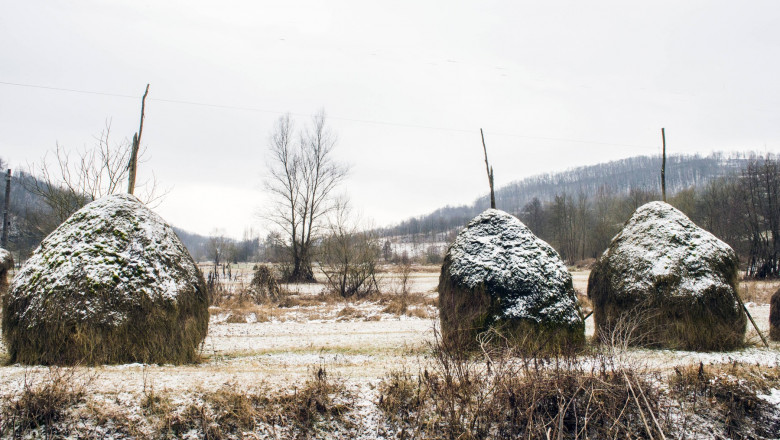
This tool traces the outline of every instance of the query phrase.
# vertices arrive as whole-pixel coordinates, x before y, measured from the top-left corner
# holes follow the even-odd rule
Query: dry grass
[[[339,379],[331,377],[323,367],[313,367],[309,377],[303,384],[286,392],[274,394],[264,385],[252,390],[243,390],[236,384],[227,384],[216,391],[202,393],[192,402],[182,408],[172,411],[162,422],[160,433],[163,437],[178,437],[187,432],[194,430],[204,437],[216,439],[241,437],[243,432],[261,428],[272,431],[274,435],[289,438],[308,438],[312,432],[317,431],[320,425],[330,423],[341,424],[345,423],[344,414],[351,410],[353,398]]]
[[[345,299],[337,294],[323,292],[316,295],[285,295],[275,302],[256,303],[250,295],[236,296],[220,301],[220,306],[213,306],[209,308],[211,315],[228,314],[222,322],[231,324],[253,322],[284,321],[292,319],[297,321],[306,320],[335,319],[339,321],[356,320],[381,320],[380,314],[402,315],[424,319],[435,318],[438,300],[435,296],[419,293],[409,293],[405,294],[377,292],[360,299],[356,298]],[[378,310],[374,312],[366,311],[374,306],[378,306]]]
[[[88,401],[88,382],[75,370],[52,369],[46,375],[25,381],[24,389],[16,396],[5,398],[0,415],[0,437],[5,438],[150,438],[180,438],[186,434],[209,439],[244,438],[245,432],[260,431],[271,432],[284,438],[308,438],[320,430],[351,424],[344,416],[353,409],[354,399],[341,380],[333,377],[322,366],[311,368],[309,377],[300,385],[282,390],[272,390],[263,384],[248,390],[235,383],[228,383],[216,390],[184,396],[156,392],[152,387],[146,388],[137,404],[141,414],[135,414],[134,406],[111,401]]]
[[[701,363],[698,367],[675,368],[669,380],[670,393],[685,416],[681,420],[682,424],[681,429],[691,431],[695,434],[709,434],[706,429],[700,431],[698,426],[702,420],[717,420],[726,438],[775,438],[780,429],[780,421],[776,416],[776,410],[767,401],[758,397],[758,393],[764,393],[780,385],[780,369],[776,367],[761,367],[736,363],[713,366],[705,366]]]
[[[442,345],[440,341],[430,346],[415,374],[409,368],[391,369],[376,387],[376,400],[357,404],[356,396],[340,378],[333,378],[323,366],[311,366],[307,377],[293,386],[274,388],[263,382],[250,385],[229,382],[213,390],[178,393],[158,391],[145,380],[142,394],[120,399],[118,394],[91,398],[91,379],[76,369],[52,369],[44,373],[29,374],[21,391],[12,396],[4,394],[0,416],[0,438],[120,438],[153,439],[192,437],[214,439],[263,438],[339,438],[494,439],[525,438],[554,439],[775,438],[780,429],[780,413],[760,396],[780,387],[780,368],[732,363],[710,366],[681,367],[666,373],[650,373],[634,365],[620,364],[603,352],[577,357],[551,356],[527,356],[510,348],[485,343],[482,353],[466,355]],[[374,404],[374,410],[357,409]]]
[[[627,364],[614,358],[614,352],[631,344],[619,343],[611,349],[576,358],[556,356],[548,357],[529,357],[511,349],[497,349],[492,345],[483,345],[482,355],[465,356],[460,352],[453,352],[439,340],[433,347],[433,361],[414,374],[405,368],[390,371],[378,386],[379,396],[377,404],[397,438],[437,439],[532,438],[546,439],[701,438],[775,438],[780,429],[780,411],[758,395],[780,387],[780,368],[734,363],[707,367],[677,368],[671,376],[645,371],[638,365]]]
[[[770,304],[771,297],[780,287],[780,281],[770,281],[744,280],[739,283],[739,293],[744,302],[752,302],[756,304]]]
[[[502,439],[527,438],[551,439],[572,438],[633,438],[657,435],[659,426],[643,424],[643,417],[660,412],[653,387],[642,377],[622,369],[589,371],[573,358],[555,356],[549,358],[527,357],[511,348],[496,349],[494,344],[483,345],[483,355],[473,358],[452,350],[439,340],[433,347],[433,363],[415,375],[404,369],[391,371],[378,387],[380,394],[378,404],[392,428],[399,432],[398,438]],[[637,405],[631,388],[644,392],[648,399]]]
[[[25,374],[22,391],[18,394],[4,401],[0,410],[0,436],[21,437],[23,433],[33,430],[41,430],[45,436],[52,437],[57,433],[56,424],[66,417],[67,413],[73,406],[84,402],[88,385],[95,377],[75,368],[68,369],[57,367],[51,367],[43,375],[30,372]]]
[[[365,318],[365,314],[359,310],[347,305],[342,309],[338,312],[337,317],[339,321],[353,320],[358,319]]]

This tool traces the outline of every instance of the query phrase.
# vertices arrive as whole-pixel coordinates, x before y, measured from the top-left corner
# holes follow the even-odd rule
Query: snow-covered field
[[[426,344],[432,341],[436,320],[382,313],[382,305],[372,303],[350,304],[342,303],[318,306],[317,313],[313,314],[311,308],[293,307],[265,322],[227,323],[224,315],[213,315],[202,351],[205,361],[197,365],[175,367],[131,365],[99,367],[94,369],[99,375],[100,390],[104,392],[141,390],[143,383],[142,376],[161,387],[175,389],[218,386],[227,382],[250,383],[260,381],[283,383],[304,375],[312,365],[326,365],[329,370],[351,381],[361,381],[381,378],[389,370],[403,364],[412,365],[425,358]],[[630,350],[631,354],[657,368],[690,363],[712,363],[736,361],[773,365],[780,364],[780,344],[772,343],[771,349],[764,349],[755,332],[748,328],[749,347],[735,352],[715,353],[702,353],[661,350]],[[434,296],[439,274],[434,267],[426,271],[412,273],[412,291]],[[19,386],[25,375],[36,367],[0,366],[0,389],[11,390]],[[763,332],[768,332],[769,305],[748,303],[748,308]],[[574,271],[573,276],[576,291],[586,292],[588,271]],[[295,285],[301,293],[318,293],[322,285]],[[338,312],[349,306],[357,311],[358,317],[340,317]],[[594,330],[591,318],[586,323],[586,336],[592,336]],[[392,276],[385,279],[392,284]]]
[[[130,364],[84,369],[84,373],[92,376],[88,391],[95,399],[122,396],[139,398],[149,387],[178,395],[218,389],[226,385],[247,388],[263,383],[282,388],[294,385],[310,374],[313,367],[325,367],[330,374],[339,377],[363,399],[358,405],[371,406],[376,384],[391,371],[405,367],[414,373],[429,360],[427,344],[433,340],[435,322],[435,308],[430,308],[431,317],[425,318],[385,313],[381,304],[368,302],[346,304],[338,302],[306,307],[298,306],[278,311],[261,323],[249,316],[246,323],[230,323],[224,311],[212,314],[208,335],[202,347],[203,363],[183,366]],[[741,350],[723,353],[701,353],[664,350],[628,350],[624,360],[654,371],[670,370],[673,366],[740,362],[755,365],[780,366],[780,343],[771,343],[771,349],[763,348],[756,334],[749,328],[749,346]],[[0,366],[0,394],[11,395],[20,391],[29,378],[47,371],[46,367]],[[439,273],[436,267],[412,273],[412,290],[435,299]],[[768,331],[769,305],[751,303],[747,304],[754,318],[764,332]],[[584,294],[587,284],[588,271],[574,271],[573,276],[576,291]],[[302,294],[317,294],[323,285],[291,286]],[[384,282],[390,287],[396,282],[395,275],[385,275]],[[588,336],[593,334],[592,319],[587,319],[586,331]],[[347,306],[355,310],[348,314],[341,313]],[[763,289],[777,289],[774,284]]]

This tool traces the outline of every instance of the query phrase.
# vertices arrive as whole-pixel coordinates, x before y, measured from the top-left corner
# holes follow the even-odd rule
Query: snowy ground
[[[386,371],[402,364],[414,363],[426,350],[426,343],[431,341],[436,320],[382,313],[382,306],[374,303],[349,304],[341,303],[318,306],[314,315],[311,307],[296,307],[288,309],[266,322],[252,322],[251,315],[246,323],[226,323],[226,314],[212,316],[208,335],[201,351],[207,362],[198,365],[181,367],[128,365],[96,368],[107,388],[126,388],[141,385],[140,374],[143,369],[148,379],[170,388],[183,388],[223,383],[234,380],[283,382],[306,372],[311,365],[325,364],[331,370],[351,379],[358,380],[382,377]],[[637,356],[658,367],[700,362],[712,363],[742,360],[746,362],[774,365],[780,363],[780,344],[772,343],[769,350],[763,348],[757,334],[749,326],[748,333],[749,347],[740,351],[721,353],[702,353],[656,350],[634,350]],[[424,293],[434,298],[439,273],[433,268],[412,274],[412,291]],[[0,367],[0,389],[12,388],[30,368],[19,366]],[[748,303],[748,308],[763,332],[768,332],[769,305]],[[577,292],[586,292],[588,271],[577,271],[572,274]],[[317,294],[322,288],[322,284],[291,286],[303,294]],[[339,311],[348,306],[356,310],[359,317],[339,317]],[[586,336],[592,336],[594,330],[592,319],[586,321]],[[392,284],[393,276],[386,276],[385,281]]]
[[[427,343],[431,341],[436,319],[394,315],[382,312],[383,306],[375,303],[345,304],[322,304],[319,314],[303,308],[287,309],[262,322],[227,323],[224,314],[212,314],[208,336],[203,345],[204,362],[197,365],[180,366],[132,364],[85,369],[85,374],[95,374],[89,386],[95,396],[139,396],[149,387],[177,394],[217,389],[227,383],[247,388],[262,383],[283,387],[298,382],[316,366],[325,366],[330,373],[338,376],[368,400],[375,398],[373,388],[388,372],[405,366],[411,371],[418,371],[418,366],[426,362]],[[742,350],[724,353],[700,353],[663,350],[629,350],[629,360],[652,370],[670,369],[674,366],[699,363],[710,364],[737,361],[752,364],[772,366],[780,365],[780,343],[771,343],[771,349],[763,348],[754,331],[749,328],[749,346]],[[13,365],[0,367],[0,394],[14,394],[22,388],[25,379],[47,368]],[[412,274],[412,290],[435,298],[439,272],[432,267]],[[768,331],[769,305],[750,302],[748,306],[754,318],[764,332]],[[582,294],[586,290],[588,271],[573,272],[575,287]],[[292,286],[303,294],[317,294],[322,285]],[[359,313],[343,317],[338,313],[348,305]],[[593,334],[592,318],[587,320],[586,331],[589,336]],[[384,283],[396,283],[394,276],[386,276]],[[768,285],[764,289],[776,289],[777,285]]]

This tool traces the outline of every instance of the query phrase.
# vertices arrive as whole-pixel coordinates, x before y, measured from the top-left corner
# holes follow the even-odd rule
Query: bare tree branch
[[[271,156],[265,188],[273,195],[274,206],[266,212],[266,218],[280,226],[288,237],[292,267],[287,275],[290,280],[312,282],[314,278],[312,267],[312,244],[320,234],[322,217],[333,209],[332,192],[347,174],[347,168],[333,160],[331,153],[336,144],[336,136],[327,128],[325,112],[321,111],[313,116],[310,127],[303,131],[296,133],[289,115],[281,116],[269,137],[269,147]]]

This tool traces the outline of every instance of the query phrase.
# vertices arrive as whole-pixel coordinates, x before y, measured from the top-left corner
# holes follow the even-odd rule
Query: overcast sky
[[[161,185],[173,188],[157,212],[173,224],[201,234],[219,228],[238,238],[246,228],[264,229],[256,214],[268,202],[262,190],[269,130],[281,113],[291,112],[303,125],[311,114],[324,107],[339,139],[335,152],[353,170],[343,188],[363,217],[381,227],[443,206],[470,203],[487,190],[478,128],[484,128],[497,186],[535,174],[660,151],[660,127],[665,127],[671,153],[743,150],[780,152],[780,2],[770,1],[422,1],[180,1],[3,1],[0,21],[0,155],[15,168],[37,161],[57,144],[72,149],[90,146],[109,118],[116,138],[130,137],[137,129],[141,96],[146,83],[151,83],[143,136],[149,158],[141,167],[141,180],[153,170]],[[22,86],[18,84],[104,93],[91,94]]]

